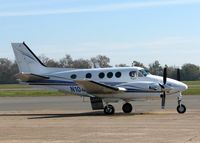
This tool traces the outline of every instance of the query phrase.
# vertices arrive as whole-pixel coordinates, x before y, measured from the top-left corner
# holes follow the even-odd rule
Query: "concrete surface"
[[[122,113],[121,108],[122,103],[114,104],[116,110],[116,114],[112,116],[105,116],[102,111],[92,111],[87,98],[83,103],[82,98],[74,96],[68,97],[6,97],[0,98],[0,143],[75,143],[113,143],[121,142],[126,143],[137,142],[160,143],[200,143],[200,96],[184,96],[184,103],[187,107],[187,112],[181,115],[176,112],[177,100],[173,97],[167,97],[166,110],[160,109],[160,101],[133,102],[134,108],[134,112],[130,114],[126,114]]]

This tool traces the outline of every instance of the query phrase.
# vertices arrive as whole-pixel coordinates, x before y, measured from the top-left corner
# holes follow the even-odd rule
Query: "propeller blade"
[[[165,100],[166,96],[165,92],[163,92],[162,97],[161,104],[161,108],[164,109],[165,107]]]
[[[166,84],[167,80],[167,68],[165,66],[163,73],[163,84]]]
[[[163,85],[159,83],[159,85],[163,90],[165,88],[164,85]]]
[[[177,72],[177,80],[180,81],[181,80],[180,77],[180,69],[178,67]]]
[[[163,85],[160,85],[162,89],[163,87],[164,91],[162,95],[161,96],[162,100],[161,98],[161,108],[164,109],[165,107],[165,100],[166,96],[165,89],[165,85],[167,81],[167,67],[165,67],[163,71]]]

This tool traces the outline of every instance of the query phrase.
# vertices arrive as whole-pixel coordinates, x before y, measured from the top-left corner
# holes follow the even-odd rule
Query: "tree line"
[[[69,55],[68,54],[64,57],[57,61],[53,59],[47,57],[43,55],[39,56],[39,58],[46,66],[51,67],[72,68],[82,68],[80,69],[87,68],[97,68],[112,67],[110,64],[110,58],[104,55],[99,55],[90,59],[74,59]],[[0,58],[0,84],[7,84],[16,83],[18,82],[15,77],[15,76],[19,71],[17,64],[6,58]],[[148,71],[152,74],[162,76],[163,74],[163,68],[167,66],[168,72],[168,77],[171,78],[176,79],[177,77],[177,67],[164,65],[164,66],[160,65],[159,60],[158,62],[157,60],[152,63],[147,66],[147,67],[142,63],[137,61],[133,61],[130,65],[124,64],[119,64],[114,66],[119,67],[124,67],[137,66],[145,68]],[[189,63],[185,63],[181,68],[180,72],[182,81],[195,80],[200,80],[200,66],[193,64]]]

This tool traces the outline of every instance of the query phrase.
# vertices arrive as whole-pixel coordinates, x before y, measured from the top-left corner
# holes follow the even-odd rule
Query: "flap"
[[[101,83],[89,80],[76,80],[74,81],[88,93],[91,94],[109,94],[118,93],[124,91],[123,89],[116,87],[109,86]]]
[[[16,77],[17,78],[24,82],[30,81],[34,81],[43,80],[49,79],[49,77],[43,76],[42,75],[38,75],[30,73],[19,73],[15,75]]]

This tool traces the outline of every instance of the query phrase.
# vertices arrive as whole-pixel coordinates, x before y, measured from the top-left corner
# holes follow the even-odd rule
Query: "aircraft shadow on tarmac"
[[[26,117],[28,116],[27,120],[28,119],[42,119],[55,118],[59,118],[76,117],[82,117],[86,116],[84,117],[95,116],[93,117],[98,116],[105,116],[112,117],[121,116],[125,116],[142,115],[165,115],[170,113],[154,113],[156,112],[152,113],[148,112],[144,113],[132,113],[126,114],[121,112],[117,113],[116,113],[113,115],[105,115],[104,112],[100,111],[95,111],[97,112],[92,112],[76,113],[63,113],[55,114],[57,113],[53,114],[54,113],[50,114],[36,114],[38,113],[32,114],[26,114],[28,113],[20,114],[0,114],[0,116],[22,116]]]
[[[128,114],[120,113],[116,113],[113,115],[105,115],[102,111],[98,111],[96,112],[92,112],[78,113],[62,114],[48,114],[36,117],[27,118],[30,119],[38,119],[53,118],[58,118],[73,117],[82,117],[86,116],[84,117],[95,116],[93,117],[102,116],[107,116],[111,117],[114,116],[112,117],[117,116],[127,116],[136,115],[140,115],[144,113],[132,113]]]

